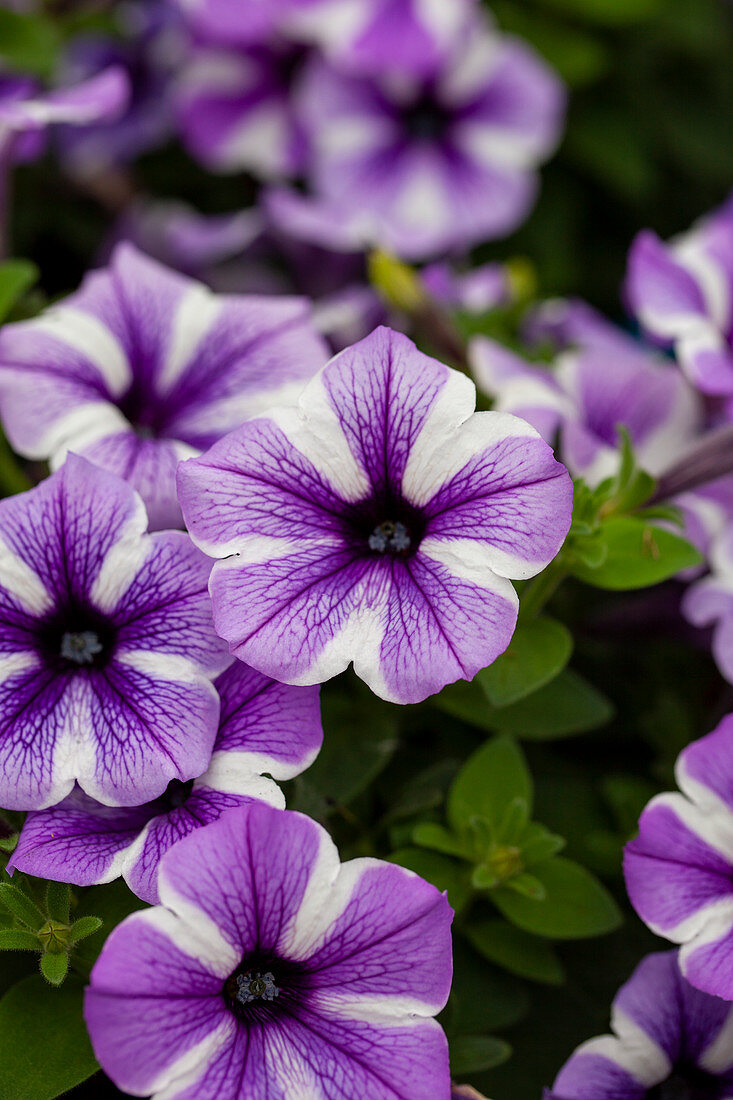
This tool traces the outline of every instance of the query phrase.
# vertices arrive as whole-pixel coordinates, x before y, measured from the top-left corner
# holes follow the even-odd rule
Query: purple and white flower
[[[733,758],[733,716],[728,716],[709,734],[687,747],[678,757],[675,775],[682,793],[664,793],[653,798],[641,815],[639,836],[626,846],[624,868],[629,896],[640,917],[657,934],[681,945],[680,956],[681,972],[694,986],[718,997],[733,1001],[733,773],[730,765]]]
[[[0,804],[11,809],[43,808],[62,801],[77,782],[88,795],[107,805],[135,805],[161,795],[171,780],[186,781],[202,773],[208,765],[219,719],[219,698],[211,681],[230,663],[223,645],[214,632],[207,589],[210,566],[182,531],[146,535],[147,519],[142,501],[126,482],[72,454],[62,468],[34,490],[0,501]]]
[[[463,42],[477,7],[475,0],[290,0],[290,28],[313,38],[341,69],[357,74],[429,77],[440,68],[446,57]]]
[[[700,221],[688,232],[665,244],[652,231],[644,231],[636,238],[630,253],[626,291],[630,305],[648,333],[666,346],[673,347],[679,363],[694,385],[707,394],[733,396],[733,195],[721,208]]]
[[[271,43],[240,50],[205,43],[193,44],[188,62],[182,68],[173,88],[174,107],[181,139],[190,153],[208,169],[218,172],[248,171],[267,180],[287,178],[298,175],[305,166],[306,150],[304,131],[295,111],[293,82],[305,57],[305,48],[278,38]]]
[[[281,684],[258,673],[237,661],[214,682],[221,701],[221,714],[212,757],[204,774],[186,784],[174,779],[162,796],[140,807],[111,808],[96,802],[77,789],[58,806],[29,814],[8,867],[33,875],[83,886],[109,882],[121,875],[136,895],[153,904],[157,902],[157,871],[161,858],[172,845],[196,829],[217,819],[227,810],[256,798],[284,808],[283,794],[273,780],[285,781],[304,771],[316,757],[322,742],[318,687],[299,688]]]
[[[243,1097],[304,1098],[311,1100],[450,1100],[447,1040],[433,1017],[446,1003],[451,979],[450,908],[444,895],[410,871],[373,859],[356,859],[342,865],[327,831],[305,816],[254,803],[234,810],[175,845],[162,860],[157,884],[162,906],[131,915],[111,933],[92,974],[84,1010],[95,1053],[105,1072],[126,1092],[159,1100],[239,1100]]]
[[[612,1033],[589,1040],[575,1051],[558,1075],[551,1091],[546,1092],[544,1100],[674,1100],[731,1100],[733,1096],[733,1009],[729,1003],[693,988],[680,972],[675,951],[647,955],[614,998],[611,1021]]]
[[[204,286],[162,267],[127,244],[118,246],[107,269],[88,274],[78,291],[32,320],[5,326],[0,335],[0,414],[11,443],[20,454],[37,459],[49,458],[56,469],[70,449],[127,479],[145,500],[152,529],[179,526],[182,521],[175,493],[175,473],[179,460],[199,453],[246,418],[279,401],[292,400],[328,357],[326,345],[311,326],[308,302],[297,297],[215,296]]]
[[[4,83],[5,96],[0,93],[0,159],[13,159],[19,142],[22,151],[21,160],[27,156],[29,135],[39,135],[49,126],[56,124],[84,126],[115,118],[123,113],[129,101],[130,87],[128,76],[120,66],[111,66],[90,79],[68,88],[58,89],[36,95],[34,86],[19,79]]]
[[[713,626],[712,653],[720,672],[729,682],[733,683],[733,524],[729,523],[714,541],[709,556],[711,572],[688,589],[683,598],[681,609],[688,621],[699,627]]]
[[[495,398],[497,408],[526,418],[550,441],[560,430],[562,459],[573,474],[594,486],[617,472],[619,462],[618,425],[626,426],[641,465],[653,475],[661,473],[702,431],[703,410],[695,392],[673,366],[588,309],[588,325],[571,334],[552,369],[532,364],[491,339],[478,337],[471,342],[470,355],[473,374],[480,388]]]
[[[217,561],[210,584],[217,630],[237,657],[268,675],[296,685],[319,683],[343,671],[352,660],[357,674],[381,697],[400,702],[418,702],[456,678],[471,678],[506,649],[515,627],[518,599],[509,578],[529,578],[545,567],[558,551],[569,528],[572,488],[568,474],[530,424],[505,414],[474,412],[475,388],[468,378],[419,352],[407,336],[379,328],[371,336],[336,356],[305,389],[297,407],[281,408],[250,421],[179,470],[179,497],[193,540]]]
[[[527,216],[537,190],[536,169],[553,151],[562,127],[565,97],[559,79],[524,42],[489,32],[480,23],[431,79],[376,80],[343,72],[322,57],[310,60],[297,95],[309,145],[308,178],[317,208],[352,242],[379,243],[408,258],[421,259],[509,233]]]

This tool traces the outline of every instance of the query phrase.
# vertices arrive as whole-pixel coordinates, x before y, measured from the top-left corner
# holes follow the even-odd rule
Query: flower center
[[[411,545],[411,539],[408,529],[402,522],[389,520],[383,522],[375,527],[368,539],[368,544],[370,549],[379,553],[406,554]]]
[[[67,660],[80,665],[93,664],[96,656],[103,652],[103,647],[96,632],[89,630],[78,632],[67,632],[62,635],[60,655]]]
[[[162,797],[166,809],[171,810],[183,807],[188,799],[193,789],[194,780],[185,782],[175,779],[170,781]]]
[[[258,970],[252,970],[247,973],[236,975],[233,982],[231,994],[234,1000],[240,1004],[248,1004],[257,1000],[272,1001],[280,995],[280,990],[276,985],[273,973],[268,971],[263,973]]]
[[[728,1095],[729,1086],[725,1085],[720,1079],[697,1068],[684,1066],[677,1068],[669,1078],[649,1091],[646,1095],[648,1100],[719,1100]]]
[[[261,1023],[275,1018],[283,1013],[296,1009],[307,995],[308,979],[305,969],[299,964],[264,953],[255,956],[247,956],[226,981],[222,990],[225,1002],[230,1011],[241,1021],[247,1024]]]
[[[59,672],[69,672],[104,668],[113,654],[116,637],[116,629],[93,608],[74,604],[58,609],[50,616],[37,625],[37,645],[47,665]]]
[[[441,139],[445,134],[451,122],[451,113],[441,106],[429,92],[425,92],[418,100],[403,110],[402,117],[402,124],[409,137],[418,141],[436,141]]]

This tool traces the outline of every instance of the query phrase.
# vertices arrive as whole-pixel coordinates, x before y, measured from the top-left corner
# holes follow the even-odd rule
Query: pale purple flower
[[[538,574],[558,552],[569,527],[572,489],[567,473],[531,426],[510,415],[474,411],[475,391],[470,379],[419,352],[406,336],[380,328],[362,342],[336,356],[304,390],[297,407],[277,409],[251,420],[179,471],[179,494],[186,522],[196,544],[218,561],[210,585],[217,629],[235,655],[267,675],[298,685],[322,682],[354,663],[355,672],[382,698],[415,703],[457,678],[470,678],[506,649],[515,627],[518,600],[510,579]]]
[[[124,112],[129,100],[130,88],[128,76],[120,66],[111,66],[90,79],[70,87],[35,94],[32,85],[26,85],[26,94],[19,94],[20,86],[17,82],[13,94],[0,95],[0,158],[13,156],[17,142],[28,142],[28,135],[40,135],[49,125],[60,124],[83,126],[95,124],[102,120],[115,118]]]
[[[733,396],[733,196],[721,208],[699,222],[688,232],[665,244],[652,231],[644,231],[636,238],[630,253],[626,292],[631,307],[646,330],[653,338],[673,348],[680,365],[690,379],[704,394]]]
[[[465,271],[459,271],[447,262],[435,262],[425,267],[421,273],[423,283],[432,298],[450,308],[473,314],[481,314],[509,306],[514,298],[509,272],[505,265],[498,263],[486,263]]]
[[[315,205],[350,242],[379,243],[410,259],[421,259],[510,233],[529,213],[537,188],[536,167],[552,153],[561,132],[565,94],[558,78],[524,42],[488,31],[480,23],[431,79],[376,80],[348,74],[321,58],[310,59],[296,97],[309,143],[308,179]]]
[[[162,267],[126,243],[116,249],[109,267],[86,276],[80,290],[32,320],[5,326],[0,334],[0,413],[10,441],[19,453],[35,459],[49,458],[55,469],[70,449],[129,480],[147,504],[151,528],[180,526],[181,518],[175,494],[175,472],[179,460],[197,454],[247,417],[280,400],[291,400],[327,358],[326,345],[311,326],[308,302],[295,297],[215,296],[204,286]]]
[[[720,671],[729,682],[733,683],[733,521],[729,523],[713,542],[709,555],[711,572],[688,589],[683,598],[681,608],[686,619],[698,627],[713,626],[712,647],[713,656]]]
[[[533,365],[490,338],[478,337],[471,343],[470,354],[473,374],[480,388],[495,398],[497,408],[527,418],[549,441],[560,430],[562,459],[572,473],[594,486],[617,472],[619,461],[619,424],[627,428],[641,465],[652,474],[659,474],[701,433],[704,413],[695,393],[675,366],[588,310],[588,325],[564,346],[553,367]]]
[[[239,51],[205,43],[192,46],[190,57],[179,73],[172,91],[180,138],[190,153],[208,169],[218,172],[234,172],[245,170],[265,179],[289,178],[299,173],[305,165],[305,136],[294,109],[292,84],[306,54],[302,47],[283,40],[276,40],[271,43]]]
[[[657,934],[681,945],[680,966],[683,974],[696,988],[733,1001],[733,788],[730,762],[733,757],[733,716],[728,716],[709,734],[689,746],[679,755],[674,773],[682,793],[664,793],[653,798],[641,815],[639,836],[626,846],[624,867],[629,898],[644,922]]]
[[[731,1100],[733,1096],[733,1010],[729,1004],[717,997],[707,995],[692,987],[680,972],[675,951],[647,955],[614,998],[611,1022],[612,1033],[586,1041],[573,1054],[558,1075],[551,1091],[545,1092],[545,1100]]]
[[[62,801],[77,781],[86,793],[107,805],[135,805],[161,795],[171,779],[186,781],[202,773],[208,764],[219,718],[219,700],[211,680],[229,664],[225,648],[214,632],[206,588],[210,566],[182,531],[146,535],[147,519],[142,501],[126,482],[72,454],[62,468],[35,489],[0,502],[0,805],[14,809],[42,808]]]
[[[273,780],[289,780],[309,766],[320,749],[322,738],[318,687],[299,688],[281,684],[258,673],[237,661],[214,682],[221,701],[221,714],[212,757],[204,774],[186,784],[174,779],[162,796],[140,807],[109,808],[95,801],[77,789],[59,806],[28,814],[17,846],[7,866],[35,876],[87,886],[123,877],[135,894],[151,903],[157,903],[157,871],[161,858],[172,845],[196,829],[217,819],[227,810],[257,798],[283,808],[285,799]]]
[[[199,39],[227,46],[248,47],[270,42],[282,32],[292,11],[321,2],[319,0],[173,0]]]
[[[106,1073],[127,1093],[162,1100],[241,1100],[245,1097],[321,1100],[450,1100],[447,1040],[433,1017],[446,1003],[451,979],[450,908],[444,895],[408,870],[373,859],[355,859],[342,865],[325,829],[303,815],[254,803],[234,810],[175,845],[162,860],[157,884],[162,906],[131,915],[112,932],[92,973],[84,1011],[95,1054]]]
[[[428,77],[437,71],[447,56],[462,45],[477,8],[476,0],[290,0],[290,28],[314,39],[344,71],[367,75],[380,75]]]
[[[115,11],[118,35],[84,34],[73,36],[62,60],[62,79],[68,85],[91,77],[110,66],[116,66],[126,73],[130,83],[130,99],[126,110],[118,118],[104,119],[83,129],[64,127],[59,135],[65,166],[80,174],[91,175],[128,161],[162,145],[173,131],[168,89],[171,78],[184,56],[184,36],[176,13],[170,4],[157,0],[145,3],[121,3]]]

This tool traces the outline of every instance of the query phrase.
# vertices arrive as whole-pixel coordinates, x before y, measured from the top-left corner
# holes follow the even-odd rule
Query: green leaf
[[[51,984],[55,986],[61,985],[64,981],[67,975],[69,966],[69,959],[67,954],[63,953],[45,953],[40,960],[40,966],[41,972],[46,980]]]
[[[570,563],[569,568],[575,577],[596,587],[612,590],[628,590],[653,586],[703,561],[700,553],[685,539],[635,517],[617,517],[607,520],[602,527],[602,537],[608,550],[605,560],[595,569],[581,562]]]
[[[27,70],[42,76],[51,76],[55,67],[60,40],[59,32],[52,22],[37,14],[31,15],[21,15],[5,9],[0,9],[0,36],[4,65],[16,68],[22,71]]]
[[[447,817],[451,827],[457,831],[467,828],[474,816],[486,818],[494,827],[498,826],[514,799],[521,799],[531,808],[533,796],[532,780],[521,749],[510,737],[500,736],[488,741],[472,755],[456,777],[449,791],[447,802]]]
[[[35,264],[26,260],[8,260],[0,265],[0,322],[4,321],[15,304],[37,280],[39,273]],[[0,28],[2,18],[0,14]]]
[[[542,882],[534,875],[523,872],[506,879],[505,884],[506,888],[513,890],[523,896],[533,901],[543,901],[546,897],[546,890]]]
[[[572,652],[572,636],[565,626],[549,618],[541,618],[519,624],[506,651],[492,665],[478,673],[476,678],[493,706],[502,707],[517,701],[537,690],[553,679],[567,664]]]
[[[74,951],[75,967],[83,966],[89,968],[93,965],[107,937],[115,926],[131,913],[147,906],[131,892],[121,878],[111,883],[90,888],[82,892],[75,914],[78,920],[93,915],[95,919],[101,919],[103,925],[97,932],[87,936]]]
[[[413,871],[434,885],[441,891],[447,891],[449,903],[457,913],[466,905],[471,895],[468,866],[457,862],[442,854],[424,849],[416,848],[403,848],[391,854],[390,861]]]
[[[417,825],[414,829],[412,835],[413,842],[421,847],[461,858],[470,858],[465,845],[446,828],[436,823],[430,822],[425,822]]]
[[[356,698],[333,694],[322,698],[322,717],[325,734],[323,746],[316,760],[305,775],[308,785],[313,787],[329,801],[347,805],[372,782],[388,764],[398,745],[396,717],[384,708],[376,709],[370,697]]]
[[[511,1047],[505,1041],[492,1036],[484,1035],[458,1035],[450,1045],[450,1060],[451,1072],[453,1076],[466,1075],[491,1069],[505,1062],[511,1055]]]
[[[17,918],[30,928],[37,930],[44,924],[45,919],[44,915],[31,899],[19,888],[8,883],[0,883],[0,903]]]
[[[69,935],[69,941],[72,945],[77,943],[98,931],[102,927],[103,921],[97,916],[90,915],[81,918],[75,922],[71,927]]]
[[[40,951],[41,947],[38,938],[34,933],[18,929],[2,929],[0,932],[0,950],[15,950]]]
[[[49,881],[47,888],[46,903],[48,915],[54,920],[64,923],[68,923],[70,910],[71,894],[70,886],[65,883]]]
[[[430,702],[443,711],[469,724],[490,732],[495,728],[492,720],[494,712],[484,692],[479,686],[477,681],[468,682],[464,681],[457,681],[456,683],[447,685],[439,694],[431,698]]]
[[[14,852],[18,842],[20,834],[17,832],[7,837],[0,838],[0,851],[8,853]]]
[[[474,948],[484,957],[521,977],[551,985],[561,984],[565,977],[562,966],[552,945],[547,941],[531,935],[501,919],[486,919],[466,926],[465,933]]]
[[[611,26],[630,24],[650,19],[659,12],[666,0],[541,0],[544,5],[587,22]]]
[[[469,944],[463,937],[457,936],[454,943],[454,967],[453,982],[445,1021],[450,1036],[491,1031],[511,1027],[526,1015],[529,1005],[529,996],[526,984],[515,976],[485,960]]]
[[[621,922],[621,915],[613,898],[601,883],[582,866],[563,857],[557,857],[534,868],[534,875],[544,888],[546,895],[543,901],[530,899],[503,885],[493,891],[491,898],[507,919],[526,931],[551,938],[572,939],[601,935],[616,929]]]
[[[574,671],[566,669],[541,690],[511,706],[493,711],[491,718],[492,723],[503,731],[531,740],[541,740],[567,736],[593,729],[606,723],[613,714],[612,704],[602,694]]]
[[[82,1013],[83,983],[72,974],[60,989],[51,989],[37,973],[19,982],[0,1001],[0,1062],[2,1069],[0,1084],[0,1100],[52,1100],[88,1078],[98,1069],[87,1035]]]

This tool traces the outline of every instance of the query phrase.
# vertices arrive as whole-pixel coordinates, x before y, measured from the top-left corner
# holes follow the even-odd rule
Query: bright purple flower
[[[213,629],[207,586],[210,565],[181,531],[146,535],[147,517],[141,500],[125,482],[71,454],[62,468],[36,488],[0,503],[0,805],[15,809],[42,808],[60,802],[77,781],[86,793],[107,805],[135,805],[161,795],[171,779],[186,781],[206,770],[219,718],[219,700],[211,681],[229,661]]]
[[[564,92],[557,77],[526,44],[517,40],[487,32],[479,25],[433,79],[421,80],[378,81],[347,74],[319,57],[310,60],[297,96],[310,147],[309,178],[315,202],[348,239],[382,244],[407,258],[420,259],[509,233],[527,216],[536,192],[536,168],[549,155],[558,140],[564,112]]]
[[[507,648],[517,618],[517,596],[509,579],[538,574],[558,552],[569,527],[572,489],[567,473],[532,427],[514,417],[474,410],[475,388],[463,375],[420,353],[406,336],[380,328],[362,342],[336,356],[306,388],[297,407],[279,409],[248,422],[179,471],[179,494],[186,522],[198,546],[220,561],[213,567],[211,589],[217,630],[238,657],[262,672],[289,683],[314,684],[336,675],[353,660],[355,671],[381,697],[401,702],[417,702],[457,678],[470,678]]]
[[[659,935],[682,945],[679,964],[685,977],[698,989],[733,1001],[733,770],[733,716],[727,716],[714,731],[686,748],[678,757],[675,775],[682,793],[664,793],[653,798],[641,815],[639,837],[627,845],[624,864],[627,887],[632,904],[646,924]]]
[[[264,179],[288,178],[299,173],[305,165],[305,137],[294,110],[292,84],[304,56],[304,48],[279,40],[270,44],[239,51],[204,44],[193,47],[190,59],[182,68],[174,87],[174,103],[181,139],[191,154],[206,167],[216,172],[236,172],[245,169]]]
[[[444,895],[415,875],[395,865],[372,859],[356,859],[342,865],[327,831],[303,815],[254,803],[230,812],[174,846],[162,860],[158,885],[162,906],[132,915],[112,932],[93,971],[84,1011],[95,1052],[106,1073],[127,1093],[162,1100],[241,1100],[245,1097],[322,1100],[384,1100],[403,1096],[415,1100],[450,1100],[447,1042],[433,1016],[445,1005],[451,981],[450,908]]]
[[[33,320],[5,326],[0,335],[0,413],[13,447],[30,458],[49,458],[56,468],[70,449],[129,480],[145,500],[153,529],[180,525],[180,513],[175,494],[175,470],[180,459],[199,453],[245,418],[280,400],[291,400],[328,356],[325,344],[311,326],[307,301],[289,297],[215,296],[206,287],[168,270],[125,243],[116,249],[109,268],[89,274],[78,291]]]
[[[589,1040],[577,1049],[559,1073],[551,1091],[545,1094],[545,1100],[713,1100],[729,1100],[733,1095],[733,1011],[730,1004],[694,989],[680,973],[676,951],[647,955],[614,998],[611,1025],[613,1033]]]
[[[729,523],[714,541],[709,555],[711,572],[688,589],[683,598],[682,607],[683,615],[697,627],[714,626],[712,642],[712,652],[721,674],[733,684],[733,523]]]
[[[700,221],[687,233],[665,244],[652,231],[644,231],[636,238],[630,253],[626,291],[630,305],[649,334],[663,344],[673,347],[679,363],[694,385],[707,394],[733,396],[733,195],[720,209]]]
[[[16,143],[21,143],[21,149],[27,151],[28,135],[40,135],[48,126],[61,123],[76,126],[86,126],[117,117],[125,111],[130,95],[129,79],[123,69],[117,66],[111,66],[92,78],[69,88],[58,89],[35,96],[33,85],[27,83],[23,94],[20,81],[15,81],[12,94],[0,95],[0,156],[15,156]],[[22,159],[28,154],[24,151]],[[6,92],[10,89],[6,83]]]
[[[319,0],[173,0],[199,39],[229,47],[245,47],[270,42],[281,32],[291,13],[295,10],[319,3]]]
[[[29,814],[9,866],[33,875],[84,886],[111,881],[121,875],[139,897],[153,904],[157,902],[157,869],[163,855],[175,843],[199,827],[218,819],[224,811],[257,798],[284,807],[282,792],[272,780],[288,780],[309,767],[320,748],[323,734],[320,720],[319,687],[295,688],[270,680],[237,661],[214,682],[221,700],[221,715],[211,760],[204,774],[186,784],[174,779],[162,796],[140,807],[109,808],[76,790],[59,806]]]
[[[462,44],[477,6],[474,0],[290,0],[291,27],[315,39],[341,69],[355,74],[429,77],[439,69],[446,56]]]

